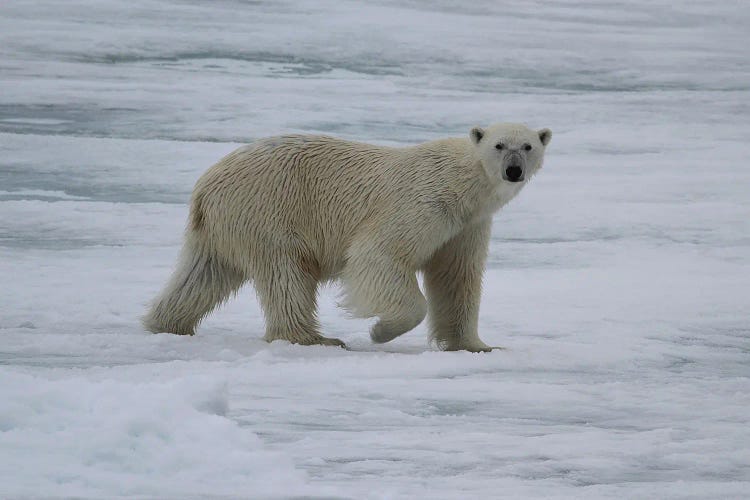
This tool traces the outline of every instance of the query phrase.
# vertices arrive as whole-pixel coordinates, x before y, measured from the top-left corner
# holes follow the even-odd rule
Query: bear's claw
[[[347,349],[347,347],[345,343],[339,339],[335,338],[331,338],[323,337],[321,341],[320,340],[320,345],[341,347],[342,348]]]

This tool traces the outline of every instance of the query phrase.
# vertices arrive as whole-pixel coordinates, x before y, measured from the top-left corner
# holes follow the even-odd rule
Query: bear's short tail
[[[149,311],[142,319],[145,328],[153,333],[166,332],[183,335],[193,335],[198,324],[209,312],[232,295],[245,281],[243,274],[222,262],[200,242],[198,236],[193,228],[189,228],[177,267],[161,294],[155,299]],[[198,222],[191,217],[191,225]]]

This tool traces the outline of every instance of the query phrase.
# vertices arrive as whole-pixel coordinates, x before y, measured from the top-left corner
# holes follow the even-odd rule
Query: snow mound
[[[0,448],[8,459],[0,461],[0,495],[5,498],[32,495],[48,496],[105,497],[116,491],[121,495],[182,497],[239,494],[267,497],[282,490],[286,495],[304,492],[306,474],[295,469],[290,459],[276,452],[266,450],[257,436],[226,417],[228,406],[225,382],[207,377],[187,376],[167,381],[139,381],[135,383],[108,378],[95,379],[86,371],[58,380],[6,370],[0,388]]]

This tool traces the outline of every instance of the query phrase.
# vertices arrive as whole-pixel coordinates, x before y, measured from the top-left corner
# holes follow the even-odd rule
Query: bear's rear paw
[[[345,343],[339,339],[335,338],[330,338],[319,335],[314,336],[309,336],[298,338],[290,338],[278,337],[269,339],[267,336],[265,340],[268,342],[272,342],[276,340],[285,340],[293,344],[304,345],[317,345],[341,347],[345,349],[347,348]]]
[[[179,335],[186,335],[191,336],[195,334],[194,327],[185,325],[173,324],[165,326],[150,318],[144,318],[142,321],[144,328],[151,333],[169,333]]]
[[[345,343],[339,339],[335,338],[333,338],[321,337],[321,341],[319,343],[320,345],[341,347],[342,348],[347,349],[347,347]]]
[[[446,351],[458,351],[463,350],[476,353],[481,352],[490,352],[494,350],[503,350],[503,347],[496,346],[492,347],[477,339],[478,340],[460,342],[455,344],[443,344],[442,349]]]
[[[473,346],[468,346],[461,349],[471,352],[484,352],[482,353],[490,352],[496,348],[487,345],[479,346],[471,345]]]
[[[489,346],[480,341],[480,343],[474,343],[463,346],[458,349],[465,350],[471,352],[490,352],[494,350],[505,350],[505,347],[499,346]]]

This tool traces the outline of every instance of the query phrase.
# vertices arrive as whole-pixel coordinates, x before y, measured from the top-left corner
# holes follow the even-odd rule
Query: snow
[[[131,2],[10,2],[0,10],[0,414],[0,497],[345,498],[746,498],[750,483],[750,173],[749,7],[739,2],[470,2],[387,1],[209,2],[139,0]],[[251,287],[211,316],[193,338],[146,334],[137,320],[169,275],[179,249],[191,186],[204,169],[243,142],[280,132],[319,132],[384,144],[406,144],[463,133],[494,121],[520,121],[554,130],[545,167],[523,193],[496,218],[480,319],[482,338],[507,349],[483,355],[438,352],[428,345],[424,326],[385,346],[370,345],[367,321],[349,319],[335,306],[337,289],[323,289],[319,306],[325,333],[345,340],[352,350],[264,343],[261,313]]]

